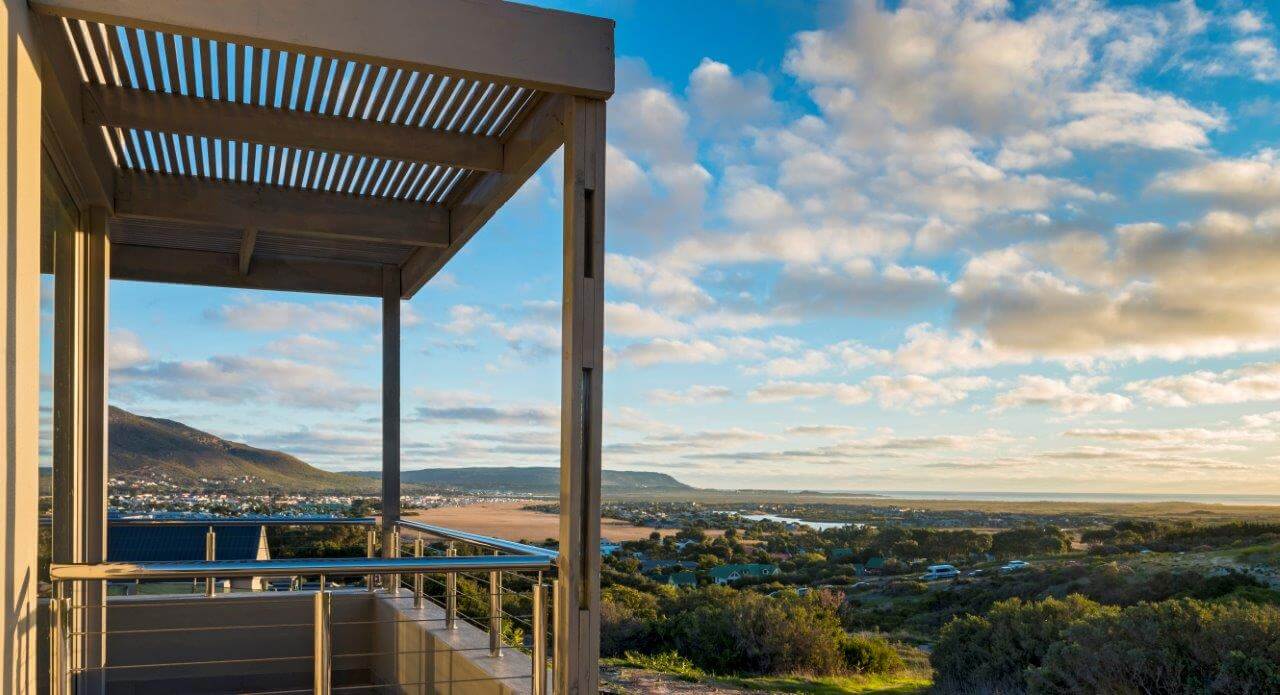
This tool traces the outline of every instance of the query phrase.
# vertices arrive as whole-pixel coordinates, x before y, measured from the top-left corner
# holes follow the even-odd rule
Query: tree
[[[998,532],[992,538],[991,551],[1001,556],[1058,554],[1068,551],[1071,547],[1070,539],[1059,527],[1048,525],[1039,526],[1028,525],[1014,529]]]

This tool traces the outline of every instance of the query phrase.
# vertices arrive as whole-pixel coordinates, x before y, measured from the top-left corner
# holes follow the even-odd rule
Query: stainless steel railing
[[[442,591],[446,626],[455,630],[459,619],[459,578],[477,588],[484,587],[487,600],[487,615],[469,615],[462,613],[460,618],[489,633],[489,656],[500,657],[503,649],[503,635],[508,627],[528,632],[532,637],[527,645],[529,654],[535,664],[546,664],[547,626],[551,623],[546,618],[546,591],[544,571],[538,570],[527,592],[506,590],[503,569],[491,568],[487,573],[467,572],[445,572],[444,582],[436,582]],[[444,545],[433,550],[445,557],[457,557],[460,548],[477,553],[492,553],[491,557],[500,557],[503,553],[544,560],[548,571],[552,569],[558,553],[553,550],[409,520],[400,520],[396,526],[397,556],[411,555],[421,557],[426,549],[424,536],[444,541]],[[411,581],[415,602],[422,600],[423,578],[419,573]],[[534,683],[534,695],[543,695],[545,683]],[[410,540],[409,546],[399,545],[403,540]],[[512,575],[512,580],[520,580],[519,575]],[[516,612],[509,611],[507,607],[514,607]]]
[[[142,669],[168,666],[163,663],[99,664],[76,663],[75,639],[129,636],[107,626],[107,608],[115,611],[131,605],[117,597],[99,606],[74,605],[68,587],[89,582],[125,581],[206,580],[205,597],[195,596],[173,605],[190,607],[212,597],[213,578],[319,577],[311,607],[312,654],[277,658],[283,660],[307,658],[312,661],[312,687],[309,692],[327,694],[344,687],[334,685],[334,658],[362,657],[362,653],[334,653],[334,591],[346,597],[351,592],[329,586],[333,578],[363,577],[369,592],[379,591],[375,578],[381,578],[383,595],[395,599],[407,584],[415,613],[408,617],[399,607],[393,620],[348,621],[343,625],[381,625],[440,621],[454,635],[462,622],[488,633],[486,648],[452,646],[437,651],[485,651],[490,658],[502,656],[505,633],[513,648],[528,654],[532,668],[526,675],[532,695],[545,695],[549,614],[547,579],[554,574],[556,551],[405,520],[383,541],[396,550],[393,557],[315,558],[173,562],[111,562],[92,564],[52,564],[48,575],[53,586],[50,623],[51,695],[72,695],[75,678],[95,676],[104,682],[111,669]],[[112,519],[111,524],[206,525],[206,558],[215,558],[216,542],[215,527],[229,525],[367,525],[366,556],[374,554],[377,538],[375,518],[276,517],[215,519]],[[101,631],[92,635],[77,629],[76,611],[102,610]],[[297,629],[295,623],[274,625],[209,625],[204,630]],[[487,577],[487,615],[477,609],[480,579]],[[176,665],[273,661],[265,658],[184,662]],[[410,686],[440,685],[437,675],[432,682],[378,684]],[[173,628],[125,631],[129,633],[157,633]],[[158,606],[152,598],[135,606]],[[372,651],[364,657],[387,656]],[[396,651],[393,658],[413,653]],[[467,598],[465,609],[460,606],[460,598]],[[492,678],[510,681],[511,675]]]

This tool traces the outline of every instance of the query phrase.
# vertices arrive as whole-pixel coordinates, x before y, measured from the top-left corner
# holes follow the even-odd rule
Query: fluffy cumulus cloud
[[[1115,229],[1114,237],[1082,233],[1049,242],[1026,243],[987,252],[970,260],[951,289],[958,321],[986,335],[997,348],[1066,360],[1163,357],[1170,359],[1258,350],[1280,345],[1280,315],[1275,310],[1280,288],[1273,280],[1280,267],[1280,246],[1268,220],[1222,211],[1174,227],[1153,223],[1123,225]]]

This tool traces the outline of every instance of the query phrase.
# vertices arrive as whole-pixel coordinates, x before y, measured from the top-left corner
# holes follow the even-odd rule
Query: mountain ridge
[[[401,482],[459,489],[502,491],[522,493],[556,493],[559,489],[560,468],[547,466],[474,467],[406,470],[401,472]],[[641,471],[602,470],[601,492],[683,491],[695,489],[665,473]],[[380,471],[359,471],[352,474],[367,478],[380,479]]]
[[[326,492],[376,495],[379,491],[380,471],[333,472],[317,468],[288,453],[228,440],[171,419],[140,415],[111,405],[108,418],[109,476],[122,479],[165,478],[174,483],[199,485],[204,481],[226,481],[226,486],[249,492]],[[547,466],[511,466],[507,467],[470,467],[406,470],[401,473],[401,483],[424,491],[428,488],[457,490],[461,492],[500,491],[521,494],[555,494],[559,488],[559,467]],[[663,472],[603,470],[602,492],[617,493],[686,491],[696,489]],[[50,484],[51,469],[41,467],[42,487]]]

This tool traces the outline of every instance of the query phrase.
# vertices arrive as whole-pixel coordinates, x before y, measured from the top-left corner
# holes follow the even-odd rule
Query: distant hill
[[[332,491],[337,492],[375,492],[378,485],[366,479],[318,469],[289,454],[229,441],[172,420],[142,416],[111,406],[109,413],[109,474],[114,477],[145,477],[163,474],[176,481],[197,480],[201,478],[227,480],[246,476],[259,479],[266,488],[292,492]]]
[[[556,493],[559,489],[559,469],[554,467],[467,467],[402,471],[401,483],[412,483],[463,490],[482,491],[498,491],[539,494]],[[632,471],[604,470],[601,483],[602,493],[630,493],[648,491],[679,491],[695,489],[664,473]],[[361,471],[352,474],[378,479],[381,474],[376,471]]]

